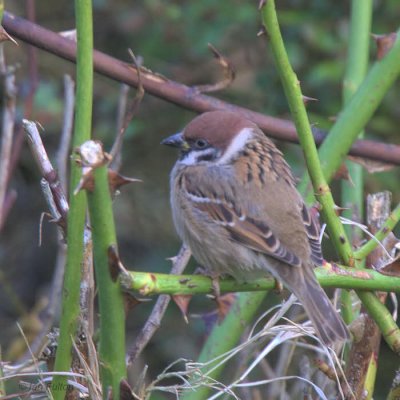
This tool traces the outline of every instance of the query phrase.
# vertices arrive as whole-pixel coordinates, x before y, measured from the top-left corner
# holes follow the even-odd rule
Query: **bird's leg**
[[[219,302],[219,299],[221,295],[220,288],[219,280],[219,276],[211,276],[211,288],[212,294],[216,301]]]
[[[209,296],[216,302],[217,306],[217,311],[219,316],[219,320],[222,320],[226,313],[226,309],[227,307],[225,298],[221,294],[219,281],[220,275],[211,273],[209,269],[205,268],[202,266],[198,266],[195,270],[194,274],[199,274],[207,276],[211,279],[211,292]]]
[[[219,275],[211,273],[210,270],[202,266],[197,266],[193,274],[197,274],[209,277],[211,280],[211,296],[216,299],[217,299],[221,296],[220,295]]]
[[[273,290],[279,295],[283,290],[283,286],[281,281],[275,278],[275,285]]]

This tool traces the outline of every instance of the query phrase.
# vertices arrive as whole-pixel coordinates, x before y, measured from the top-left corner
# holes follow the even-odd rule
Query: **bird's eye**
[[[196,149],[203,149],[207,147],[208,146],[208,142],[204,139],[197,139],[194,143]]]

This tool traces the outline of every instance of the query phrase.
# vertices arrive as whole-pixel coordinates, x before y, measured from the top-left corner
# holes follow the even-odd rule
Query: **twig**
[[[22,361],[30,359],[32,353],[37,357],[39,357],[44,344],[47,340],[47,336],[53,326],[55,314],[58,308],[61,296],[62,286],[64,273],[66,250],[65,244],[60,244],[54,269],[48,302],[46,307],[38,314],[41,322],[41,330],[29,346],[30,347],[29,351],[27,350],[22,358]]]
[[[127,105],[128,101],[128,97],[130,86],[124,83],[121,85],[118,103],[117,117],[116,126],[117,126],[116,133],[117,131],[116,137],[118,137],[123,128]],[[120,152],[121,145],[118,145],[119,149],[115,151],[115,155],[110,164],[110,168],[115,171],[119,171],[122,162],[121,151]],[[117,138],[113,145],[114,148],[116,145]]]
[[[68,163],[70,151],[70,146],[73,124],[74,102],[75,104],[74,93],[74,89],[75,85],[73,79],[68,75],[64,75],[64,106],[63,125],[60,142],[56,157],[57,161],[58,174],[60,181],[65,193],[67,193],[67,177]]]
[[[140,64],[131,50],[128,51],[130,55],[137,72],[138,80],[138,85],[137,90],[135,96],[132,100],[127,108],[120,131],[118,132],[114,143],[110,153],[112,160],[114,160],[120,152],[122,145],[123,140],[126,129],[136,113],[139,107],[145,93],[144,88],[142,84]],[[114,164],[111,169],[116,169],[113,168]]]
[[[218,51],[213,45],[209,43],[208,46],[211,52],[212,52],[218,63],[223,69],[223,74],[224,78],[220,81],[214,84],[197,85],[192,88],[199,93],[207,93],[219,91],[225,89],[232,84],[235,78],[235,71],[231,62]]]
[[[23,120],[22,124],[26,134],[32,153],[43,178],[41,182],[42,190],[52,217],[57,223],[60,229],[62,238],[66,238],[66,225],[68,209],[68,205],[66,197],[56,173],[48,157],[40,136],[39,132],[35,123],[27,120]],[[55,311],[58,307],[64,275],[65,257],[65,244],[60,241],[55,268],[52,281],[51,289],[48,301],[48,305],[40,314],[40,319],[42,323],[42,329],[31,345],[32,353],[37,354],[42,347],[44,340],[50,329],[54,319]],[[25,353],[24,358],[28,357],[30,353]]]
[[[268,135],[277,139],[298,143],[298,137],[293,122],[268,116],[217,99],[209,96],[194,93],[192,88],[176,82],[169,80],[151,72],[141,70],[143,87],[148,93],[197,112],[203,112],[218,109],[227,110],[241,114],[253,121]],[[8,31],[20,39],[70,61],[76,62],[76,44],[72,41],[64,38],[58,34],[5,11],[3,20],[3,24]],[[136,70],[126,63],[98,51],[94,51],[94,69],[99,73],[118,81],[126,83],[134,87],[138,87],[138,76]],[[400,165],[400,146],[366,140],[357,140],[351,147],[349,154]],[[325,140],[326,133],[314,127],[313,132],[316,143],[320,144]]]
[[[135,341],[130,347],[128,351],[128,356],[127,358],[128,366],[134,364],[138,357],[159,327],[168,305],[170,301],[170,296],[166,295],[161,295],[157,300],[152,312],[140,333],[138,335]],[[172,258],[173,265],[170,273],[174,275],[180,275],[184,270],[191,256],[190,250],[183,244],[177,256]]]
[[[400,202],[392,212],[387,219],[380,230],[375,233],[374,238],[371,239],[355,252],[353,256],[357,259],[361,259],[364,258],[380,244],[383,240],[394,228],[398,223],[400,219]]]
[[[65,237],[66,232],[68,207],[67,199],[57,175],[57,173],[53,168],[42,142],[39,132],[35,123],[24,119],[23,124],[29,144],[37,165],[43,178],[46,182],[50,190],[51,196],[49,196],[44,190],[44,194],[53,218],[61,228]]]
[[[38,84],[38,76],[37,53],[37,48],[33,45],[29,45],[27,49],[28,51],[28,56],[29,64],[28,62],[29,76],[29,90],[28,94],[25,99],[24,104],[25,107],[24,112],[24,118],[31,119],[32,115],[34,99],[36,91]],[[29,22],[35,23],[36,16],[35,15],[35,0],[26,0],[26,11],[28,18]]]
[[[0,66],[0,70],[3,71],[4,85],[4,108],[2,126],[2,134],[0,158],[0,232],[6,218],[5,210],[9,207],[5,207],[5,203],[8,183],[10,175],[10,164],[14,127],[16,111],[16,92],[14,68],[7,68],[3,62]],[[0,44],[0,52],[3,53],[3,44]],[[4,63],[4,59],[2,56],[2,60]]]
[[[372,396],[374,387],[381,336],[380,330],[372,318],[363,310],[360,316],[361,335],[355,335],[359,337],[354,342],[349,353],[347,364],[346,376],[356,400],[362,398],[365,391]],[[368,196],[367,205],[367,215],[369,228],[372,233],[376,233],[390,214],[390,207],[391,197],[389,192],[384,192]],[[367,262],[368,266],[376,265],[377,261],[384,255],[384,249],[378,247],[369,256]],[[381,293],[377,295],[383,304],[386,301],[387,293]],[[353,399],[352,395],[348,394],[346,398]]]

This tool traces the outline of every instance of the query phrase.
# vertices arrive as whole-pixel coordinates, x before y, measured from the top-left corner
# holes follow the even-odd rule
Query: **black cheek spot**
[[[209,153],[198,157],[197,161],[199,162],[202,161],[211,161],[215,159],[215,154],[211,153]]]

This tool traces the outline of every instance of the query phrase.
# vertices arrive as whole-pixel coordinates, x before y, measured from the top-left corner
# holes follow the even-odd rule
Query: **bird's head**
[[[228,163],[235,159],[245,147],[249,140],[253,138],[257,129],[256,125],[245,118],[231,112],[221,111],[211,111],[203,114],[195,118],[185,127],[183,131],[173,135],[163,140],[161,144],[172,146],[180,149],[180,163],[187,165],[194,165],[202,163],[219,164],[223,164]]]

